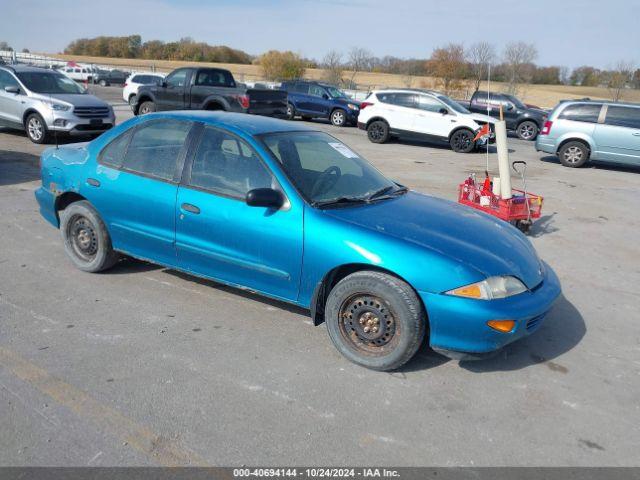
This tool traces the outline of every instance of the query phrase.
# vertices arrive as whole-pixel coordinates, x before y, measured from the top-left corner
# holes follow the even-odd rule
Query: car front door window
[[[244,200],[250,190],[258,188],[272,188],[274,184],[274,179],[257,155],[244,141],[226,132],[210,127],[206,127],[191,166],[189,185],[216,193],[221,195]]]
[[[184,87],[187,73],[187,70],[180,70],[175,72],[167,77],[166,81],[168,87],[176,88],[177,87]]]

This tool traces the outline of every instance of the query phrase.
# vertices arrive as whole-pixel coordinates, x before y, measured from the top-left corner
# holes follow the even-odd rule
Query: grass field
[[[549,108],[555,106],[560,99],[574,98],[611,99],[611,93],[608,89],[599,87],[584,87],[561,85],[522,85],[519,89],[518,95],[525,102]],[[392,74],[368,72],[360,72],[355,76],[354,80],[362,90],[370,90],[378,88],[391,87],[437,88],[436,78],[419,76],[409,77],[397,74]],[[159,60],[127,59],[98,57],[46,54],[47,56],[84,63],[91,63],[115,66],[138,70],[149,70],[154,68],[160,71],[167,72],[179,67],[193,65],[195,62]],[[260,66],[250,65],[211,63],[202,62],[197,65],[217,67],[229,69],[239,81],[257,81],[263,79]],[[640,90],[627,90],[623,92],[622,100],[630,102],[640,102]],[[305,77],[318,80],[324,77],[325,71],[321,69],[307,69]],[[492,90],[503,91],[505,87],[503,83],[492,82],[491,86]],[[465,91],[461,91],[458,96],[462,97],[471,92],[470,85]],[[350,78],[350,72],[345,71],[343,77]]]

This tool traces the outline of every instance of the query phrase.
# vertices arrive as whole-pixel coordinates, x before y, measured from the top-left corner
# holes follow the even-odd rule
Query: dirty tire
[[[31,113],[27,118],[25,122],[25,127],[28,138],[34,143],[39,144],[43,144],[47,142],[48,136],[48,132],[46,124],[42,116],[37,113]]]
[[[325,320],[330,338],[340,353],[354,363],[373,370],[386,371],[397,369],[412,358],[424,340],[426,329],[426,317],[419,299],[414,291],[407,283],[396,277],[376,271],[360,271],[347,276],[335,285],[328,297],[325,309]],[[377,326],[378,330],[366,331],[367,325]]]
[[[375,120],[368,125],[367,130],[367,135],[370,141],[374,143],[384,143],[388,141],[390,137],[389,126],[384,120]]]
[[[558,156],[561,163],[566,167],[577,168],[582,166],[589,160],[590,152],[586,144],[579,141],[570,141],[563,145],[558,152]]]
[[[156,110],[154,102],[150,101],[144,101],[140,106],[138,110],[138,115],[142,115],[154,112]]]
[[[105,225],[94,207],[88,201],[79,201],[71,204],[60,212],[60,228],[63,238],[65,251],[75,266],[81,270],[94,273],[105,270],[113,266],[119,260],[119,254],[113,250],[110,237]]]
[[[535,140],[538,135],[539,131],[538,126],[535,122],[531,121],[524,121],[517,126],[516,132],[517,136],[522,140],[531,141]]]
[[[473,140],[474,134],[471,130],[465,129],[460,129],[453,133],[450,138],[450,143],[452,150],[458,153],[469,153],[473,151],[475,146],[475,142]]]

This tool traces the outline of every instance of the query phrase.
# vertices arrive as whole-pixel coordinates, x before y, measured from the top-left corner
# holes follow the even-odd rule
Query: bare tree
[[[508,88],[508,93],[517,94],[518,84],[522,83],[526,84],[530,82],[533,74],[534,67],[533,63],[538,55],[535,45],[522,42],[514,42],[507,44],[504,53],[504,61],[506,69]]]
[[[570,83],[570,72],[569,67],[565,66],[561,66],[560,69],[559,77],[562,84],[567,85]]]
[[[609,77],[607,85],[613,101],[617,102],[621,100],[623,95],[624,90],[630,86],[633,78],[635,68],[633,62],[619,61],[616,65],[614,69],[609,72]]]
[[[451,43],[443,47],[435,49],[427,63],[427,69],[429,73],[438,79],[437,83],[443,90],[446,95],[450,95],[454,92],[461,90],[462,86],[462,80],[465,75],[467,67],[465,59],[464,48],[461,44]]]
[[[348,66],[351,71],[351,75],[349,88],[353,88],[354,80],[358,72],[370,70],[374,56],[368,49],[357,47],[352,47],[348,56]]]
[[[322,66],[325,70],[324,75],[324,80],[332,84],[339,85],[342,83],[343,64],[342,61],[342,53],[336,50],[330,50],[325,56],[322,62]]]
[[[467,59],[472,77],[474,82],[474,92],[479,90],[482,81],[487,78],[489,66],[493,64],[496,58],[495,50],[492,44],[485,41],[481,41],[471,45],[467,51]]]

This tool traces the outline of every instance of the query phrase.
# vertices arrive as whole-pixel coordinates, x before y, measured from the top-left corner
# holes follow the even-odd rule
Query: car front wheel
[[[293,104],[289,103],[288,102],[286,112],[286,116],[288,120],[294,120],[296,112],[294,107]]]
[[[531,121],[524,121],[518,125],[517,130],[516,128],[516,133],[519,138],[523,140],[531,141],[535,140],[538,134],[538,127],[536,123]]]
[[[78,201],[70,205],[60,212],[60,228],[64,242],[65,251],[75,266],[81,270],[94,273],[102,271],[111,267],[118,261],[119,255],[113,250],[110,237],[105,225],[97,212],[88,201]]]
[[[38,144],[42,144],[46,142],[48,133],[46,125],[43,119],[40,115],[36,113],[31,113],[27,118],[25,124],[26,128],[26,132],[30,140],[34,143]]]
[[[473,151],[475,144],[473,140],[475,134],[470,130],[462,129],[453,133],[453,134],[450,138],[450,143],[451,147],[455,152],[462,153],[469,153]]]
[[[336,109],[331,113],[330,120],[332,124],[332,125],[340,127],[344,126],[346,123],[346,113],[344,110],[340,109]]]
[[[349,275],[336,284],[328,296],[325,311],[325,320],[330,338],[339,352],[352,362],[373,370],[386,371],[397,369],[411,359],[424,340],[426,329],[426,317],[420,301],[415,292],[408,284],[396,277],[376,271],[360,271]]]

